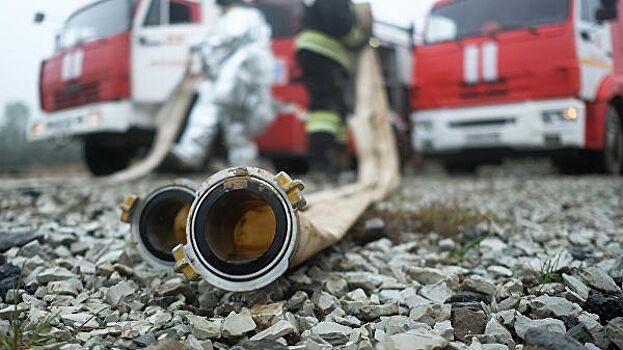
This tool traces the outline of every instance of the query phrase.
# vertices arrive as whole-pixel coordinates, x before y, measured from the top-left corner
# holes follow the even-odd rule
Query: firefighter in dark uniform
[[[308,108],[309,114],[307,125],[310,171],[335,176],[339,170],[338,161],[340,152],[345,152],[346,136],[346,115],[349,111],[345,93],[348,88],[353,67],[351,60],[351,50],[360,47],[366,40],[365,35],[359,27],[353,5],[350,0],[304,0],[304,9],[301,31],[296,38],[297,60],[302,71],[303,80],[310,99]]]

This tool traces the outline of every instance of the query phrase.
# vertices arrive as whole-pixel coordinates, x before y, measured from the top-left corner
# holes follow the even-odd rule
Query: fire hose
[[[122,205],[122,220],[129,223],[139,251],[148,263],[156,267],[174,269],[192,280],[203,279],[221,289],[238,292],[259,289],[275,281],[289,269],[298,266],[317,253],[341,240],[349,229],[371,204],[385,197],[398,186],[400,181],[398,157],[389,115],[383,80],[375,51],[368,47],[360,53],[356,81],[357,93],[355,115],[349,122],[355,140],[359,165],[357,182],[304,197],[304,184],[282,172],[274,176],[262,169],[241,167],[226,169],[213,175],[195,191],[195,186],[187,183],[175,183],[156,190],[143,200],[133,195],[128,197]]]

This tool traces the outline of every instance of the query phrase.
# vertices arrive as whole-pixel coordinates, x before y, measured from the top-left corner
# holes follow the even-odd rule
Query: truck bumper
[[[37,141],[62,138],[89,134],[106,132],[119,133],[127,132],[131,127],[155,127],[154,120],[150,117],[146,111],[138,110],[130,101],[116,101],[95,104],[49,113],[43,113],[42,117],[31,121],[27,130],[27,136],[30,141]]]
[[[416,151],[426,155],[439,155],[489,149],[509,149],[519,151],[550,151],[560,149],[580,149],[585,147],[586,106],[582,101],[575,99],[558,99],[556,100],[530,101],[520,103],[464,108],[431,110],[415,112],[412,116],[413,125],[412,142]]]

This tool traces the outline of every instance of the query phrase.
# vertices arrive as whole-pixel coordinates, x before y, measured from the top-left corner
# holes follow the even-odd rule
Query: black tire
[[[609,106],[606,119],[604,142],[604,150],[601,155],[603,171],[607,174],[614,175],[620,175],[623,171],[623,123],[621,117],[613,106]]]
[[[552,163],[557,170],[559,174],[564,175],[579,175],[590,174],[591,172],[595,172],[595,159],[594,155],[587,153],[579,153],[574,155],[562,156],[557,156],[552,159]]]
[[[450,175],[471,175],[475,174],[478,168],[478,163],[474,162],[458,161],[447,161],[443,163],[444,170]]]
[[[279,157],[277,156],[272,158],[271,159],[274,167],[277,172],[284,171],[292,175],[293,174],[299,175],[304,174],[308,171],[308,163],[306,157]]]
[[[127,168],[135,152],[127,147],[121,147],[113,143],[109,138],[96,135],[86,136],[84,143],[84,160],[90,172],[96,176],[106,176]]]

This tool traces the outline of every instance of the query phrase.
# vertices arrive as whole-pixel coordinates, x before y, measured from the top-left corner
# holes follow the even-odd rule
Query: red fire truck
[[[95,175],[108,174],[126,167],[131,159],[147,149],[153,139],[154,131],[163,121],[156,120],[157,111],[167,100],[184,73],[191,48],[203,40],[216,20],[218,10],[211,0],[101,0],[93,3],[77,11],[66,20],[64,27],[57,37],[55,54],[41,64],[40,79],[40,96],[42,116],[31,123],[28,134],[31,141],[75,137],[84,140],[85,162]],[[265,15],[273,30],[272,46],[276,60],[273,91],[276,100],[304,107],[308,98],[299,78],[294,58],[294,36],[298,30],[303,0],[259,0],[253,2]],[[404,116],[408,117],[408,90],[410,83],[412,32],[378,24],[374,31],[381,34],[378,42],[383,57],[392,102]],[[301,164],[305,158],[307,145],[304,121],[297,115],[288,113],[279,116],[275,122],[258,141],[262,153],[274,160],[279,168]]]
[[[528,153],[547,154],[561,170],[570,171],[588,167],[614,174],[621,173],[623,159],[623,4],[615,0],[440,0],[432,7],[424,35],[425,43],[416,49],[415,71],[417,79],[411,97],[412,106],[418,110],[412,114],[413,130],[412,136],[415,149],[425,155],[442,159],[449,171],[474,171],[479,164],[500,161],[504,156]]]

